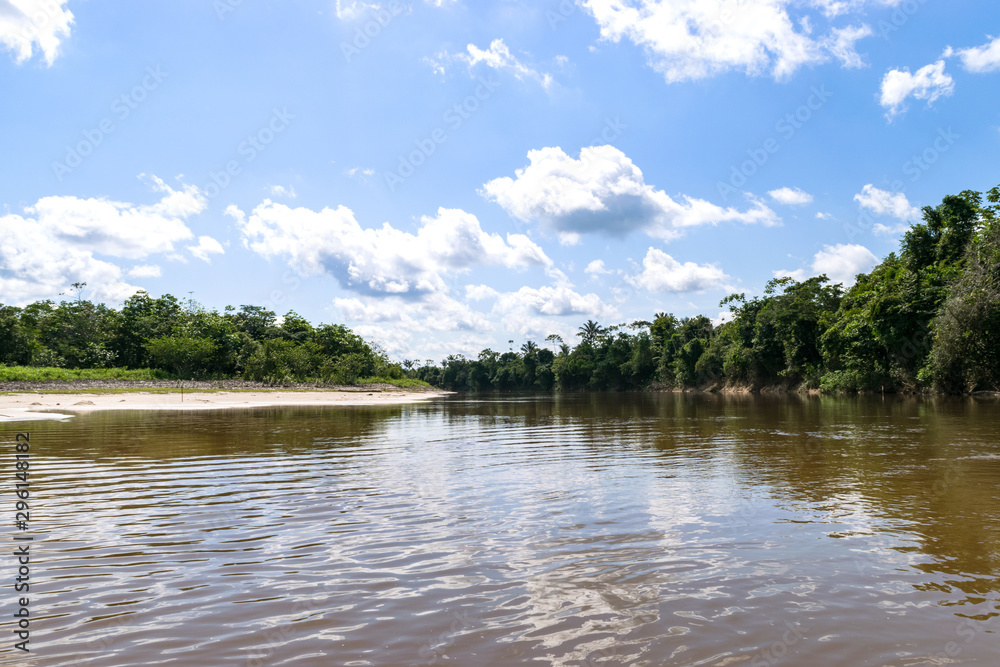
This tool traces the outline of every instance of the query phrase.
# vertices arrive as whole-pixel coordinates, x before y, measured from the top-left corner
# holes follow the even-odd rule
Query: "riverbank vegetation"
[[[416,368],[415,375],[433,385],[452,390],[617,390],[655,388],[819,389],[828,392],[932,392],[959,393],[1000,388],[1000,185],[985,195],[970,191],[946,197],[938,207],[924,207],[921,221],[907,230],[898,253],[890,254],[868,274],[861,274],[847,291],[822,275],[800,281],[787,277],[771,280],[760,297],[732,294],[721,302],[730,309],[731,318],[718,326],[704,316],[681,319],[659,312],[650,320],[604,327],[590,320],[580,328],[576,346],[550,335],[542,345],[529,340],[517,351],[483,350],[475,360],[454,354],[439,364]]]
[[[79,299],[60,302],[40,301],[23,308],[0,305],[0,382],[22,382],[62,380],[140,380],[237,378],[274,385],[308,382],[342,385],[386,383],[404,387],[425,384],[405,375],[399,364],[391,362],[382,350],[341,325],[312,325],[292,311],[279,319],[274,312],[258,306],[227,307],[223,313],[202,308],[194,302],[182,303],[170,294],[157,298],[139,291],[117,309]],[[85,286],[76,283],[77,294]]]

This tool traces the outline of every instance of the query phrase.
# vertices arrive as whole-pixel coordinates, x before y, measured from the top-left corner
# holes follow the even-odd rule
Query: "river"
[[[30,431],[32,500],[31,661],[13,649],[14,635],[5,630],[0,662],[45,666],[413,666],[788,665],[835,666],[1000,665],[1000,403],[991,400],[726,396],[646,393],[543,396],[457,396],[405,406],[258,409],[203,412],[96,412],[58,421],[5,424],[9,443],[18,429]],[[12,562],[5,562],[3,608],[13,610]]]

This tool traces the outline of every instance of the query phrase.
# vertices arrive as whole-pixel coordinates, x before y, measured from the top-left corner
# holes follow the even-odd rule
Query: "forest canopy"
[[[313,325],[292,311],[279,319],[274,312],[260,306],[244,305],[238,310],[229,305],[223,313],[204,309],[194,302],[182,303],[170,294],[155,299],[142,290],[131,297],[118,310],[80,299],[60,302],[40,301],[22,308],[0,305],[0,364],[80,369],[120,368],[131,369],[155,369],[180,380],[238,378],[271,384],[314,381],[336,384],[353,384],[364,378],[390,380],[404,378],[400,365],[391,362],[378,345],[369,343],[343,325]],[[74,284],[78,294],[84,284]]]

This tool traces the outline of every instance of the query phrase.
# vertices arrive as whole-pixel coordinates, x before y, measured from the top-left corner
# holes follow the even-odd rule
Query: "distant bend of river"
[[[1000,401],[726,396],[645,393],[478,397],[461,395],[405,406],[258,409],[205,412],[97,412],[60,421],[5,424],[9,443],[18,429],[31,431],[31,661],[13,648],[12,617],[6,613],[0,663],[45,667],[134,665],[346,667],[550,665],[564,667],[697,665],[759,667],[765,665],[841,666],[1000,665]],[[2,607],[13,611],[17,595],[5,583]],[[9,556],[3,566],[9,583],[15,567]],[[13,489],[12,465],[3,483]]]

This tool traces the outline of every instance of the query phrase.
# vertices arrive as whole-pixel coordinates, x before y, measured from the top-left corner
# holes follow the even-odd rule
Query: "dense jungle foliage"
[[[23,379],[42,379],[48,376],[31,372],[31,366],[49,369],[93,369],[80,377],[118,379],[146,379],[151,376],[190,379],[240,378],[271,384],[312,381],[334,384],[354,384],[360,381],[397,380],[405,377],[399,364],[391,363],[384,352],[341,325],[320,325],[315,327],[292,311],[279,321],[274,312],[258,306],[227,307],[223,313],[204,309],[192,302],[184,304],[170,294],[156,299],[142,291],[129,298],[118,310],[88,301],[36,302],[23,308],[0,306],[0,364],[19,367],[16,373],[0,373],[0,377]],[[151,369],[158,372],[135,375],[135,369]],[[124,374],[112,369],[130,369]],[[85,285],[75,284],[77,292]]]

